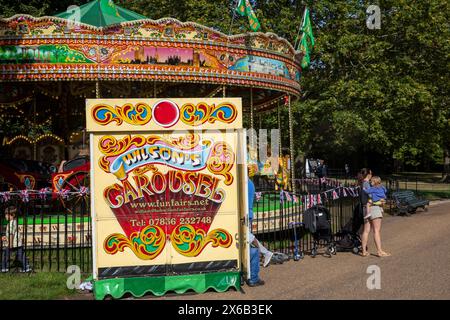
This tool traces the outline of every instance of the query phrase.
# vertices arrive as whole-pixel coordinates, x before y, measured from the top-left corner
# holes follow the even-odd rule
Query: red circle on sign
[[[153,106],[152,113],[154,121],[159,125],[166,128],[174,125],[179,119],[179,110],[177,105],[171,101],[167,100],[163,100],[158,102]]]

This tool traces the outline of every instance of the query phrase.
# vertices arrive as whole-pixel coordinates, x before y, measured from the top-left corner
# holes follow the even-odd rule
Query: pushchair
[[[329,210],[323,206],[316,205],[306,210],[303,214],[303,220],[306,229],[310,231],[313,237],[313,246],[311,250],[311,257],[315,257],[318,252],[318,247],[321,241],[325,243],[326,249],[325,254],[329,257],[336,254],[336,244],[335,246],[331,225],[331,215]]]
[[[335,234],[335,238],[340,238],[340,240],[336,242],[336,247],[337,251],[343,252],[347,251],[351,251],[355,254],[359,253],[361,249],[361,240],[359,232],[364,220],[363,215],[363,208],[360,202],[354,208],[352,217],[344,226],[340,231]]]

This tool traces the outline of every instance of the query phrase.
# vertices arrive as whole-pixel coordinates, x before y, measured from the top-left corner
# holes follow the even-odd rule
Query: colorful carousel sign
[[[240,288],[241,261],[239,240],[241,215],[245,215],[245,166],[238,164],[237,151],[242,150],[244,141],[238,131],[242,126],[242,111],[240,98],[221,98],[199,99],[185,99],[87,99],[87,128],[91,135],[91,162],[92,208],[94,243],[94,265],[95,297],[101,299],[106,295],[120,298],[127,290],[138,297],[148,291],[160,296],[168,291],[184,292],[190,288],[202,293],[211,287],[221,292],[232,286]]]

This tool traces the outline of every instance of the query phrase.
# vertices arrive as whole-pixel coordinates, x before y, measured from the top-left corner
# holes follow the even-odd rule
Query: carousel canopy
[[[6,19],[0,18],[0,82],[9,82],[17,89],[26,91],[25,97],[35,92],[42,92],[51,97],[73,96],[90,98],[95,97],[96,87],[102,97],[193,97],[222,95],[242,97],[244,106],[253,106],[255,111],[269,110],[282,103],[284,94],[300,96],[301,54],[288,41],[272,33],[255,32],[235,35],[228,35],[194,22],[183,22],[170,18],[153,20],[115,5],[111,0],[96,0],[81,6],[79,12],[66,12],[53,16],[34,17],[20,13]]]
[[[54,16],[69,20],[73,20],[98,27],[103,27],[124,22],[126,22],[143,19],[147,19],[147,17],[121,7],[114,4],[113,0],[95,0],[83,5],[79,7],[79,12],[76,10],[65,11]]]

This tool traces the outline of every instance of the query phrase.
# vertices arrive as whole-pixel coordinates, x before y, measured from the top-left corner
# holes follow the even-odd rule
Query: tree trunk
[[[450,180],[450,148],[447,144],[443,149],[444,150],[443,154],[444,158],[443,173],[442,181],[446,181]]]

